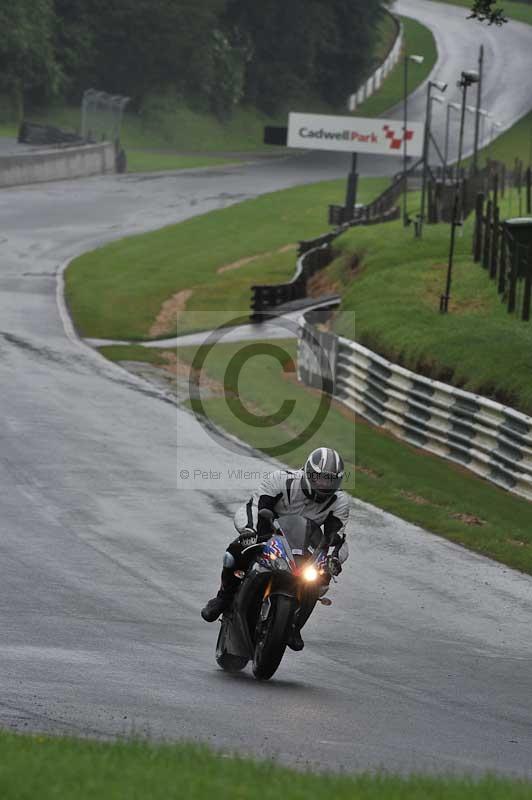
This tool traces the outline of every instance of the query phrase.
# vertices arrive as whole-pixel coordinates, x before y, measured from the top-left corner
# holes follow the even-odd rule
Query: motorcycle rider
[[[337,576],[342,570],[342,564],[349,555],[344,531],[349,515],[349,503],[347,495],[340,488],[344,474],[344,463],[338,452],[330,448],[322,447],[314,450],[308,457],[302,470],[295,472],[278,470],[266,475],[255,493],[246,504],[238,509],[235,515],[234,523],[239,535],[229,546],[224,554],[220,588],[216,596],[209,601],[200,613],[206,622],[213,622],[230,607],[240,581],[235,575],[236,570],[245,570],[249,565],[249,560],[246,556],[246,548],[270,537],[272,532],[271,519],[258,513],[263,509],[268,509],[276,517],[295,514],[314,520],[318,525],[323,525],[323,531],[333,549],[333,553],[329,560],[329,573]],[[312,612],[312,608],[299,611],[287,644],[294,650],[301,650],[304,646],[300,631]]]

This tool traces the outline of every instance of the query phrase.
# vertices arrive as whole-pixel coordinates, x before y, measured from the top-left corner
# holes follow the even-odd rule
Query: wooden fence
[[[487,197],[481,192],[477,195],[475,213],[475,223],[473,237],[473,259],[485,269],[491,279],[495,282],[502,301],[507,303],[508,312],[516,314],[526,321],[530,320],[532,287],[532,243],[518,236],[514,224],[511,220],[501,221],[498,200],[498,181],[496,181],[492,197]],[[527,210],[530,214],[530,168],[528,168],[527,199]]]

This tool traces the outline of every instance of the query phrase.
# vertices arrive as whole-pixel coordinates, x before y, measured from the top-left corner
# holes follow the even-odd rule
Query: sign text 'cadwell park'
[[[292,112],[289,115],[288,136],[287,143],[289,147],[364,153],[371,154],[399,156],[403,153],[404,139],[406,138],[408,156],[422,156],[424,128],[423,123],[409,123],[405,133],[403,123],[399,120],[389,120],[377,118],[360,118],[349,116],[338,116],[315,114],[307,114]]]

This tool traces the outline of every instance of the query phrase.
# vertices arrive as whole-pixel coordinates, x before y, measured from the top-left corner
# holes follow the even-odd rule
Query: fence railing
[[[335,229],[311,240],[299,242],[298,255],[295,272],[291,280],[285,283],[272,285],[252,285],[251,290],[252,295],[250,318],[257,323],[265,319],[281,306],[306,298],[308,281],[315,273],[328,265],[333,257],[332,242],[348,229],[358,226],[384,223],[400,218],[400,209],[394,205],[403,190],[405,176],[401,175],[373,201],[365,206],[356,208],[353,219],[344,222],[340,211],[335,217],[335,209],[343,210],[342,206],[329,206],[329,223],[336,225]],[[413,165],[413,169],[418,165]]]
[[[487,194],[491,192],[504,198],[506,190],[512,189],[516,190],[520,215],[526,204],[527,213],[530,213],[531,194],[531,168],[524,169],[522,162],[517,159],[513,170],[508,170],[503,162],[489,161],[485,167],[475,173],[461,169],[458,176],[455,167],[449,167],[444,171],[441,167],[434,171],[428,184],[428,223],[451,222],[453,213],[456,182],[460,185],[460,198],[461,218],[465,219],[475,210],[478,193]]]
[[[477,195],[475,214],[475,223],[473,235],[473,259],[485,269],[491,280],[495,282],[499,294],[503,302],[506,302],[508,312],[517,314],[524,322],[530,319],[532,295],[532,242],[528,241],[519,241],[512,226],[512,221],[502,221],[495,191],[493,199],[487,198],[482,192]]]
[[[298,255],[295,273],[291,280],[283,284],[267,285],[252,285],[251,290],[252,294],[250,319],[256,322],[263,321],[274,313],[279,313],[280,307],[308,297],[307,288],[309,279],[317,272],[330,264],[333,258],[332,242],[342,233],[352,227],[359,225],[377,224],[397,219],[400,213],[398,208],[392,208],[387,211],[383,211],[380,216],[367,217],[365,213],[361,215],[355,220],[340,226],[334,231],[323,235],[314,240],[304,241],[299,242]]]
[[[355,93],[349,96],[348,101],[348,108],[350,112],[355,111],[358,106],[380,89],[383,81],[398,62],[400,58],[403,46],[404,38],[403,25],[392,15],[396,28],[396,38],[385,60],[362,84]]]
[[[390,362],[358,343],[329,333],[324,337],[304,315],[301,321],[301,331],[298,341],[298,377],[306,384],[327,391],[355,413],[417,447],[459,464],[489,481],[532,501],[532,418],[513,409],[483,397],[425,377]],[[321,373],[324,363],[327,368],[323,379]]]

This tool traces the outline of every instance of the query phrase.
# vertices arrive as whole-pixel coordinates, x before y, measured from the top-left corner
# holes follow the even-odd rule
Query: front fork
[[[311,591],[310,589],[299,583],[295,597],[297,604],[293,617],[293,624],[301,629],[310,616],[321,594],[328,589],[322,586],[312,587]],[[258,634],[261,634],[267,621],[271,607],[271,600],[272,580],[271,577],[265,588],[258,620]],[[288,594],[286,591],[282,593]]]
[[[293,617],[293,623],[300,630],[305,625],[313,611],[315,606],[318,601],[322,601],[323,596],[328,589],[328,585],[319,584],[311,587],[306,587],[299,582],[295,596],[297,604]],[[259,613],[257,631],[259,637],[262,633],[270,613],[271,605],[272,579],[271,577],[265,587],[262,602]],[[329,605],[330,601],[323,603]],[[283,592],[283,594],[288,594],[288,592]]]

